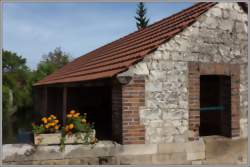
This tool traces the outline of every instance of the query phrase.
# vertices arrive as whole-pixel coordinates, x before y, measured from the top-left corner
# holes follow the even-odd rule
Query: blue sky
[[[53,50],[57,47],[61,47],[62,50],[70,54],[74,58],[78,57],[103,45],[137,30],[134,18],[137,3],[4,3],[3,20],[3,48],[17,53],[27,59],[27,64],[30,68],[35,69],[42,56]],[[148,10],[147,16],[150,16],[150,24],[162,19],[179,11],[192,5],[192,3],[168,3],[163,2],[159,3],[147,3],[145,4]]]

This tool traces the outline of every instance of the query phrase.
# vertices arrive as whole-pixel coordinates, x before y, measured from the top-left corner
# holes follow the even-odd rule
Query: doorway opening
[[[227,137],[231,137],[231,80],[230,76],[222,75],[201,75],[200,78],[200,127],[199,132],[200,136],[220,135],[223,136]]]
[[[87,113],[87,120],[95,123],[96,137],[100,140],[111,140],[112,138],[112,120],[111,91],[111,87],[107,86],[93,86],[89,87],[72,87],[68,88],[67,110],[67,111],[74,110],[81,113],[82,116],[85,113]]]

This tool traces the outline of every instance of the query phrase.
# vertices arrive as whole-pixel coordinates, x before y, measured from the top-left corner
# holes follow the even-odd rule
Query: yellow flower
[[[73,123],[72,125],[71,123],[69,126],[69,129],[73,129],[74,127]]]
[[[45,125],[48,121],[46,120],[48,119],[45,119],[43,121]]]
[[[56,119],[56,117],[52,114],[49,116],[53,119]]]
[[[79,117],[80,113],[77,113],[72,116],[75,118]]]
[[[86,119],[82,119],[81,121],[82,123],[86,123]]]
[[[75,114],[75,110],[71,110],[70,113],[71,114]]]
[[[59,128],[58,124],[57,126],[54,127],[57,131]]]
[[[54,122],[56,123],[54,124],[56,124],[60,121],[56,119]]]
[[[67,114],[67,118],[71,118],[73,116],[71,114]]]
[[[50,126],[54,126],[56,124],[54,123],[50,123]]]
[[[45,128],[48,129],[49,127],[48,123],[47,125],[46,123]]]
[[[49,117],[48,120],[49,122],[51,119],[51,117]]]
[[[44,117],[41,119],[42,121],[47,120],[47,119],[48,118]]]
[[[65,128],[66,133],[69,129],[69,126],[67,125]]]

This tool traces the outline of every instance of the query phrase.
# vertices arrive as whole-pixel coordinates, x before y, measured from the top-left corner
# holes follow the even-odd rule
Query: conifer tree
[[[143,28],[147,27],[149,20],[149,18],[146,18],[146,14],[147,10],[145,7],[143,2],[140,2],[137,7],[136,15],[137,13],[136,17],[135,15],[136,23],[138,30]]]

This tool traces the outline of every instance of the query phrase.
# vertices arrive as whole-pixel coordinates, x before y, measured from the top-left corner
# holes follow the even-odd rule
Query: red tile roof
[[[140,61],[149,53],[155,50],[158,46],[162,44],[187,27],[196,21],[198,17],[204,13],[214,5],[217,3],[198,3],[193,6],[171,16],[148,26],[147,28],[134,32],[117,40],[99,48],[87,54],[82,56],[67,64],[63,67],[50,75],[39,81],[34,85],[42,85],[75,82],[91,80],[103,78],[113,77],[115,75],[128,69],[128,67]]]

